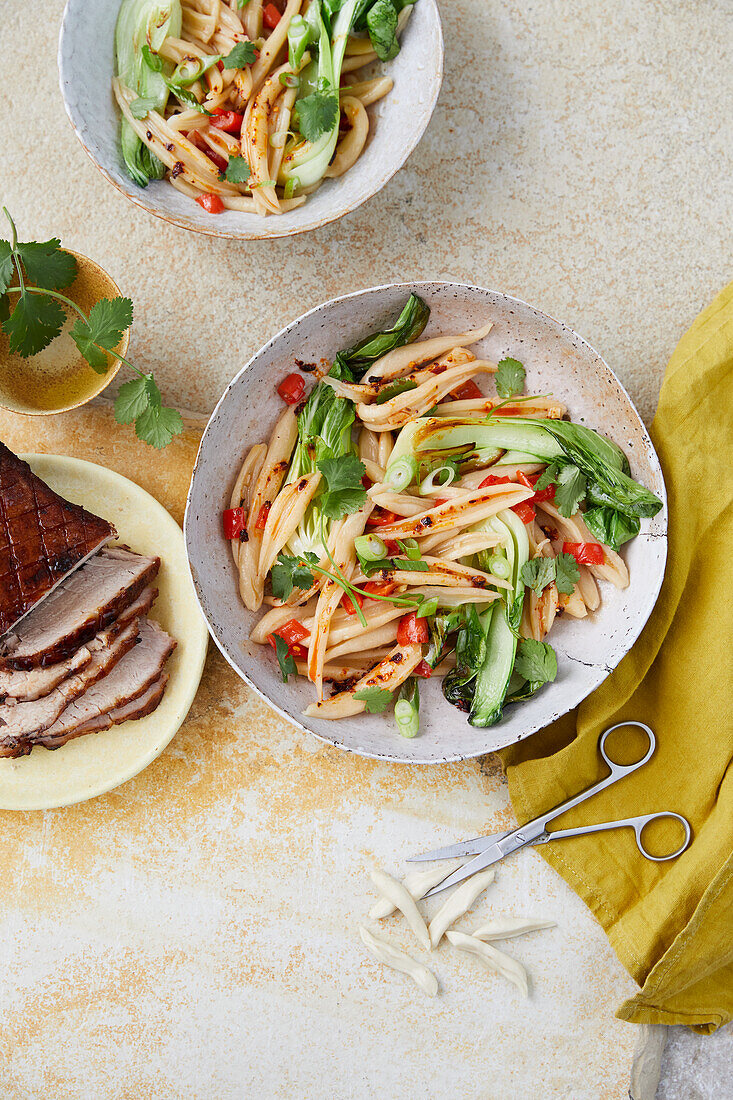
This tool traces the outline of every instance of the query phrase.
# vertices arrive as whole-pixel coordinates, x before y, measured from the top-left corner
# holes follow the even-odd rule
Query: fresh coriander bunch
[[[146,374],[114,350],[132,323],[133,307],[130,298],[122,297],[99,299],[87,314],[70,297],[60,292],[73,283],[78,272],[75,257],[61,248],[59,239],[55,238],[42,242],[19,242],[15,224],[7,209],[2,208],[10,226],[10,240],[0,240],[0,326],[8,338],[10,351],[26,358],[38,354],[60,335],[69,311],[77,317],[69,333],[83,358],[97,374],[106,374],[110,366],[110,358],[119,360],[137,376],[121,386],[115,402],[115,416],[120,424],[134,423],[137,437],[157,449],[164,447],[182,430],[183,422],[179,410],[163,406],[161,394],[152,373]]]

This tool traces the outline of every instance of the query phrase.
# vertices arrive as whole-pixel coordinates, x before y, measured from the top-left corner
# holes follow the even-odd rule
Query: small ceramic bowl
[[[184,526],[188,557],[200,604],[216,643],[235,670],[280,713],[323,740],[365,756],[416,763],[464,759],[498,749],[536,732],[580,703],[606,677],[633,645],[654,606],[663,578],[666,557],[667,505],[652,520],[642,520],[641,534],[624,548],[631,583],[624,592],[601,582],[601,607],[584,620],[558,619],[549,638],[558,653],[558,678],[525,703],[507,707],[500,723],[482,730],[471,727],[462,713],[444,701],[438,677],[421,682],[421,732],[413,741],[399,737],[392,715],[363,715],[334,722],[303,717],[302,711],[313,698],[312,685],[301,679],[283,684],[272,650],[249,642],[249,632],[261,613],[251,614],[240,603],[231,551],[221,532],[221,517],[243,458],[253,443],[265,441],[282,407],[275,385],[294,368],[294,361],[332,360],[338,350],[391,323],[413,290],[429,304],[432,313],[425,335],[464,331],[494,320],[491,334],[472,348],[480,358],[517,357],[527,368],[527,392],[551,393],[567,405],[573,420],[595,428],[618,443],[629,458],[633,476],[666,501],[662,472],[650,438],[626,391],[599,355],[574,331],[522,301],[485,289],[453,283],[425,282],[378,287],[339,298],[311,310],[272,338],[230,383],[214,411],[202,439],[190,489]]]
[[[120,359],[114,358],[105,374],[97,374],[80,354],[68,332],[77,317],[67,309],[67,320],[61,333],[49,346],[35,356],[24,358],[10,351],[7,337],[0,330],[0,406],[14,412],[29,415],[50,415],[76,408],[97,396],[111,383],[120,368]],[[64,249],[76,258],[77,275],[73,283],[61,291],[87,313],[100,298],[113,298],[120,295],[120,290],[110,276],[93,260],[69,249]],[[127,329],[114,351],[125,357],[130,335]]]
[[[121,0],[68,0],[63,17],[58,55],[61,91],[68,115],[79,140],[94,164],[114,186],[140,207],[173,224],[208,235],[237,239],[262,239],[282,237],[317,228],[348,214],[378,192],[404,164],[426,129],[434,109],[442,82],[443,38],[436,0],[418,0],[401,37],[401,51],[393,61],[377,66],[395,82],[390,94],[369,109],[371,124],[367,145],[355,165],[342,178],[326,181],[301,207],[282,215],[265,217],[231,210],[217,215],[206,214],[192,199],[176,191],[166,180],[155,181],[142,188],[133,183],[127,174],[119,150],[119,113],[110,87],[114,72],[114,29]]]

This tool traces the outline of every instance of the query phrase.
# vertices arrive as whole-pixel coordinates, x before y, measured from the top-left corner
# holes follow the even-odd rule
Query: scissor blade
[[[474,838],[425,853],[406,858],[406,862],[415,862],[445,859],[479,854],[492,844],[508,835],[505,831],[495,834]]]
[[[504,854],[498,842],[495,842],[487,849],[449,875],[424,895],[426,899],[462,882],[476,873],[488,867],[502,859]]]

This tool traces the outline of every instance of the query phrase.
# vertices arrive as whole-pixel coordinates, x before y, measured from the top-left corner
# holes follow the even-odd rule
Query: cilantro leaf
[[[124,333],[132,323],[132,301],[128,298],[119,297],[114,299],[101,299],[93,305],[89,313],[88,323],[79,318],[71,330],[70,334],[81,353],[93,369],[99,373],[106,373],[108,366],[107,358],[100,346],[110,352],[118,345]]]
[[[372,46],[379,59],[384,62],[391,60],[401,51],[397,35],[398,11],[392,0],[375,0],[366,14],[366,22]]]
[[[51,343],[53,339],[59,335],[66,319],[66,315],[60,303],[52,298],[31,293],[26,293],[21,295],[9,317],[2,323],[2,329],[9,338],[9,349],[25,358],[36,354]]]
[[[391,701],[393,693],[386,689],[370,686],[362,689],[354,694],[354,698],[365,703],[365,708],[368,713],[380,713],[384,712]]]
[[[399,380],[388,385],[383,388],[375,399],[375,404],[379,405],[403,393],[417,388],[418,383],[413,380],[406,379],[404,380]]]
[[[521,579],[523,583],[532,589],[539,598],[545,588],[555,580],[555,569],[554,558],[538,557],[524,563],[521,572]]]
[[[287,683],[289,674],[297,674],[297,667],[294,659],[290,654],[288,645],[280,635],[274,633],[275,646],[276,654],[280,669],[283,682]]]
[[[16,251],[22,261],[28,281],[33,285],[49,290],[58,290],[70,285],[76,277],[77,265],[74,256],[60,249],[60,241],[57,237],[44,242],[17,243]]]
[[[246,183],[250,177],[251,170],[246,158],[240,156],[230,157],[225,171],[224,176],[229,182],[238,183]]]
[[[177,409],[150,404],[136,419],[135,427],[138,438],[157,449],[161,449],[169,444],[174,436],[183,431],[183,421],[180,413]]]
[[[228,55],[222,58],[222,63],[225,69],[240,69],[247,65],[253,64],[256,59],[256,50],[254,44],[250,41],[241,41],[236,44]]]
[[[557,462],[550,462],[546,468],[535,483],[535,490],[538,491],[547,488],[556,481],[557,475],[562,463]]]
[[[276,562],[271,571],[271,580],[273,596],[280,599],[287,599],[295,587],[304,591],[310,589],[314,583],[314,577],[307,565],[319,564],[317,555],[308,551],[302,558],[290,557],[281,552],[278,556]]]
[[[362,479],[365,473],[365,465],[351,452],[339,458],[324,458],[316,464],[327,482],[327,491],[320,499],[320,510],[325,517],[336,519],[358,511],[366,501],[366,492],[362,484]]]
[[[116,421],[121,424],[128,424],[135,420],[148,406],[148,397],[145,378],[136,378],[122,384],[119,389],[114,408]]]
[[[316,141],[325,134],[333,130],[338,123],[339,115],[339,105],[337,97],[332,93],[315,92],[298,100],[296,104],[296,113],[300,132],[305,139],[312,143]]]
[[[557,473],[555,481],[555,504],[563,517],[569,518],[577,512],[580,503],[586,495],[586,478],[575,465],[569,463],[562,466]]]
[[[13,255],[11,246],[9,242],[4,240],[0,240],[0,294],[4,294],[8,287],[11,283],[15,274],[15,266],[13,260]]]
[[[578,564],[573,556],[563,552],[558,555],[554,560],[555,568],[555,580],[558,592],[567,595],[571,595],[580,576]]]
[[[554,681],[557,674],[557,660],[555,652],[550,644],[532,639],[524,639],[519,644],[514,668],[530,685],[538,685]]]
[[[497,392],[502,399],[508,399],[522,393],[524,388],[526,372],[522,363],[512,358],[507,358],[499,361],[495,377]]]

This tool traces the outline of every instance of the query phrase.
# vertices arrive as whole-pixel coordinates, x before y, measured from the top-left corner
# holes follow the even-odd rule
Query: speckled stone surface
[[[184,731],[145,773],[119,791],[76,809],[25,815],[3,814],[0,1092],[11,1097],[345,1097],[392,1096],[619,1100],[626,1095],[636,1030],[613,1019],[613,1009],[632,987],[587,911],[533,852],[506,864],[492,896],[475,908],[550,912],[561,926],[512,948],[531,968],[534,992],[528,1005],[444,948],[436,968],[447,992],[436,1004],[408,998],[406,987],[363,956],[354,929],[369,900],[364,868],[376,863],[395,870],[395,839],[408,850],[510,821],[505,785],[491,762],[414,770],[354,759],[302,737],[251,696],[212,652],[202,691]],[[653,411],[664,365],[682,331],[730,277],[733,187],[729,0],[603,0],[597,4],[441,2],[447,51],[443,91],[427,134],[404,168],[379,196],[342,221],[304,237],[264,244],[215,241],[166,226],[132,206],[98,175],[71,132],[57,87],[55,59],[61,0],[3,0],[0,16],[0,194],[26,237],[54,236],[101,262],[136,304],[130,354],[159,377],[169,399],[206,414],[236,370],[273,331],[328,296],[394,279],[448,277],[490,286],[524,298],[577,329],[608,360],[648,419]],[[123,469],[178,513],[195,440],[182,441],[161,465],[77,413],[47,423],[2,419],[2,436],[19,448],[70,452]],[[707,1040],[676,1030],[669,1042],[658,1096],[664,1100],[718,1100],[730,1086],[731,1029]]]

